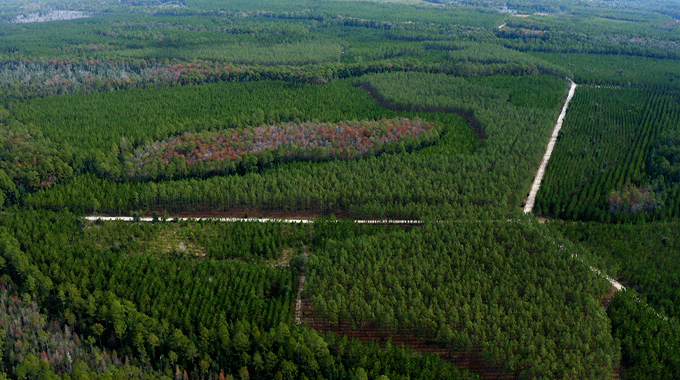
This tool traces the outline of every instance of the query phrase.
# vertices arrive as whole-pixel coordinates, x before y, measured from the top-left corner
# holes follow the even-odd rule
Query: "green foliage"
[[[564,81],[559,77],[547,75],[509,76],[491,75],[493,76],[480,76],[465,78],[474,85],[484,87],[490,87],[507,93],[508,102],[517,107],[536,108],[549,110],[555,108],[555,105],[564,99]]]
[[[23,285],[22,290],[30,293],[38,293],[44,296],[47,293],[53,288],[53,281],[40,270],[40,268],[33,263],[29,255],[22,251],[18,242],[4,227],[0,227],[0,254],[2,256],[0,261],[3,273],[8,274],[14,278],[18,282]]]
[[[25,13],[78,9],[94,17],[57,22],[0,25],[0,97],[7,112],[0,110],[0,205],[20,204],[0,214],[0,266],[5,283],[14,282],[24,301],[4,295],[1,311],[5,332],[1,370],[16,378],[102,378],[471,379],[439,358],[388,345],[384,349],[290,325],[300,270],[305,271],[315,310],[334,323],[340,320],[389,333],[405,332],[476,357],[487,369],[536,378],[610,378],[622,345],[623,378],[677,378],[677,225],[564,225],[548,229],[516,220],[565,95],[567,75],[580,84],[641,85],[623,88],[579,88],[537,200],[538,213],[580,219],[644,219],[642,209],[655,219],[680,215],[680,188],[677,184],[677,97],[673,89],[678,76],[680,6],[671,2],[622,1],[592,4],[538,0],[507,3],[506,7],[527,17],[498,12],[498,2],[384,1],[165,0],[40,2],[13,0],[0,3],[0,16],[5,22]],[[244,152],[238,165],[221,172],[198,158],[201,145],[216,135],[276,123],[330,123],[400,117],[417,118],[444,126],[437,143],[415,153],[400,144],[385,147],[386,154],[338,162],[321,150],[305,152],[304,160],[325,162],[288,162],[274,151]],[[170,216],[166,210],[250,215],[297,213],[458,221],[417,227],[363,226],[331,219],[311,225],[160,221]],[[143,180],[179,179],[175,181],[116,183],[160,143],[180,136],[201,137],[180,144],[184,162],[173,162],[175,174],[150,164]],[[596,301],[608,285],[572,254],[619,274],[669,320],[661,318],[631,291],[616,296],[609,310],[614,334]],[[133,223],[86,223],[72,214],[44,210],[133,214]],[[560,231],[591,250],[557,239]],[[145,212],[153,214],[153,223],[138,222]],[[79,359],[67,365],[62,350]]]
[[[638,87],[611,88],[589,87],[578,88],[571,103],[537,198],[536,207],[540,213],[566,219],[594,220],[605,221],[629,218],[631,214],[647,214],[659,218],[676,215],[678,204],[672,192],[661,193],[664,189],[650,189],[653,178],[648,178],[646,166],[651,146],[661,132],[673,127],[680,116],[680,108],[673,98],[674,92],[656,88]],[[657,197],[652,190],[661,190]],[[635,192],[639,195],[625,193]]]
[[[651,178],[655,179],[659,176],[663,176],[663,182],[669,185],[673,184],[680,183],[680,129],[674,128],[675,129],[664,130],[653,144],[649,157],[647,171]]]
[[[49,187],[58,182],[66,182],[73,177],[73,171],[70,165],[72,150],[68,147],[59,149],[37,129],[19,122],[3,108],[0,108],[0,122],[2,126],[0,130],[0,207],[4,204],[18,204],[26,193]]]
[[[110,93],[44,98],[15,103],[12,108],[18,119],[36,125],[56,143],[66,143],[76,147],[76,162],[95,160],[104,172],[110,172],[121,154],[132,153],[134,147],[185,132],[196,132],[236,127],[255,126],[266,123],[308,120],[335,121],[390,118],[399,115],[414,117],[418,115],[394,112],[382,109],[363,90],[352,87],[350,82],[343,81],[321,86],[292,84],[280,82],[226,83],[180,88],[163,88]],[[470,149],[464,146],[470,144],[473,137],[464,135],[465,127],[451,118],[443,116],[435,116],[435,120],[453,121],[451,134],[456,138],[467,139],[460,144],[462,149]]]
[[[680,280],[680,231],[677,222],[659,222],[640,224],[627,224],[569,223],[554,222],[550,224],[551,228],[562,232],[565,237],[588,248],[594,256],[602,259],[601,270],[606,270],[646,297],[654,308],[676,318],[680,315],[680,292],[675,284]]]
[[[107,326],[104,336],[112,335],[105,344],[119,349],[123,342],[133,340],[140,331],[137,323],[144,323],[146,332],[165,338],[174,329],[198,333],[198,326],[204,326],[216,334],[220,326],[241,319],[249,320],[264,329],[292,319],[292,302],[298,280],[290,270],[261,263],[248,263],[237,261],[196,260],[185,256],[165,258],[143,252],[125,249],[125,243],[130,239],[119,239],[124,243],[110,248],[86,244],[93,233],[84,234],[73,215],[28,213],[5,218],[4,223],[29,248],[30,266],[50,275],[48,279],[57,290],[60,308],[69,308],[78,322],[87,324],[102,323]],[[191,361],[193,353],[189,340],[174,344],[185,347],[181,357]],[[49,233],[33,222],[42,214],[51,225]],[[48,243],[31,243],[32,235],[48,233]],[[143,358],[155,349],[145,344],[136,349]],[[78,239],[78,245],[69,245],[70,239]]]
[[[612,324],[612,335],[621,341],[622,369],[622,379],[669,379],[677,377],[679,366],[680,328],[678,322],[680,294],[678,290],[680,254],[680,230],[677,222],[670,223],[616,224],[554,222],[549,224],[551,230],[561,232],[565,237],[587,249],[589,259],[597,261],[597,267],[609,273],[626,285],[627,291],[615,293],[607,312]]]
[[[258,13],[283,13],[283,17],[291,18],[312,19],[323,21],[346,18],[350,18],[349,23],[355,23],[360,26],[385,23],[389,26],[414,23],[423,24],[435,23],[440,24],[456,24],[469,25],[475,27],[493,27],[501,23],[504,16],[498,13],[480,12],[472,7],[457,7],[445,8],[433,6],[420,2],[413,4],[386,3],[373,1],[337,1],[319,2],[311,0],[288,2],[268,0],[237,0],[226,3],[218,0],[197,0],[188,2],[187,7],[194,7],[204,9],[217,9],[225,11],[240,11],[247,15]]]
[[[538,223],[435,223],[406,231],[398,230],[378,235],[326,241],[324,250],[315,251],[309,260],[308,283],[304,292],[310,295],[315,311],[332,325],[345,322],[357,328],[374,328],[387,334],[404,332],[452,346],[458,352],[473,352],[480,349],[487,367],[519,377],[559,378],[572,374],[580,378],[610,378],[619,352],[611,335],[609,322],[596,299],[610,286],[605,280],[595,277],[587,266],[571,256],[574,251],[568,246],[561,250],[557,242],[547,237],[547,230]],[[450,336],[444,340],[439,332],[449,328]]]
[[[669,319],[657,313],[652,309],[632,290],[616,293],[607,312],[612,322],[613,334],[621,342],[622,358],[622,363],[625,367],[621,379],[673,379],[680,376],[680,328],[676,318]]]
[[[643,85],[659,85],[666,86],[670,85],[677,86],[675,81],[680,77],[680,69],[676,60],[668,59],[642,57],[613,54],[548,53],[530,53],[534,56],[562,67],[573,75],[573,79],[580,84],[609,84],[625,86],[630,84]]]
[[[288,65],[295,65],[318,64],[326,62],[339,62],[343,49],[342,45],[328,41],[306,41],[265,45],[258,43],[243,42],[219,44],[213,43],[207,44],[200,40],[188,49],[184,41],[179,40],[171,47],[149,50],[144,49],[138,50],[129,50],[119,53],[119,57],[126,60],[147,58],[164,59],[179,59],[187,61],[202,60],[224,61],[239,64]]]
[[[496,34],[505,46],[525,51],[533,51],[551,53],[576,53],[609,54],[678,59],[678,44],[673,36],[677,35],[678,28],[672,16],[642,10],[614,11],[581,6],[569,13],[554,17],[537,16],[526,18],[513,18],[508,20],[506,26],[497,30]]]
[[[490,43],[485,44],[477,42],[460,43],[440,42],[438,43],[428,43],[424,45],[429,49],[447,50],[446,59],[463,65],[463,67],[467,67],[470,73],[476,72],[475,67],[482,67],[481,72],[487,70],[494,72],[498,66],[504,66],[516,72],[521,72],[525,74],[547,73],[556,74],[564,72],[560,68],[541,59],[519,51]]]
[[[464,79],[442,75],[393,73],[366,77],[379,100],[396,108],[405,108],[415,111],[459,111],[469,118],[480,134],[488,135],[483,147],[470,156],[454,155],[462,151],[452,149],[460,138],[470,139],[470,134],[460,135],[456,132],[464,127],[458,118],[448,117],[441,113],[419,113],[424,120],[442,121],[445,126],[442,139],[443,148],[435,146],[418,154],[399,154],[348,162],[332,162],[317,164],[289,164],[241,177],[214,177],[206,181],[191,180],[142,185],[132,184],[116,185],[84,176],[67,186],[32,197],[28,202],[33,206],[59,209],[65,207],[75,210],[90,210],[95,201],[99,209],[117,213],[148,207],[182,210],[252,207],[257,209],[310,210],[323,213],[351,212],[358,215],[382,217],[391,216],[408,218],[473,215],[507,215],[514,212],[529,185],[542,154],[542,146],[535,144],[536,139],[546,139],[555,119],[566,83],[549,77],[538,79],[499,79],[484,86],[472,84]],[[321,105],[327,104],[323,118],[331,119],[343,113],[369,115],[391,113],[371,101],[358,102],[361,90],[348,86],[347,81],[317,87],[277,84],[278,93],[273,91],[274,84],[256,83],[238,86],[245,88],[272,89],[259,93],[286,101],[284,89],[303,92],[310,101],[308,118],[313,117]],[[342,91],[358,101],[331,103],[324,91]],[[541,96],[526,97],[527,90],[516,89],[527,83],[529,90],[539,92]],[[545,84],[558,87],[541,90]],[[476,205],[489,205],[479,211]],[[83,138],[91,138],[76,131]],[[266,116],[271,110],[262,110]],[[133,132],[132,121],[128,131]],[[197,112],[187,108],[187,113]]]
[[[385,375],[392,379],[467,379],[474,378],[436,357],[414,355],[413,351],[388,345],[385,349],[330,335],[322,336],[302,326],[289,326],[297,281],[294,270],[268,264],[256,245],[280,239],[279,248],[309,244],[310,225],[294,225],[250,223],[220,224],[210,222],[150,223],[96,223],[82,226],[74,215],[40,212],[24,212],[3,216],[2,222],[29,252],[31,264],[42,269],[55,282],[55,291],[44,299],[47,310],[73,327],[81,337],[92,334],[90,341],[93,358],[98,354],[106,356],[96,347],[97,343],[107,352],[116,351],[118,356],[147,371],[170,376],[177,371],[216,376],[220,370],[234,374],[247,370],[253,377],[274,378],[280,372],[298,378],[319,378],[350,379],[359,366],[375,377]],[[195,239],[191,244],[204,244],[210,252],[221,252],[221,258],[256,258],[252,261],[216,260],[189,256],[189,250],[180,258],[164,252],[165,236]],[[107,359],[98,359],[87,371],[96,379]],[[31,358],[27,358],[26,365],[17,369],[30,374],[37,370]],[[233,245],[230,249],[222,243],[228,235]],[[42,349],[27,342],[28,351]],[[11,337],[16,342],[21,333],[16,330]],[[127,366],[120,367],[130,373],[138,370]],[[3,273],[15,275],[5,267]],[[35,239],[38,234],[44,236],[44,240]]]

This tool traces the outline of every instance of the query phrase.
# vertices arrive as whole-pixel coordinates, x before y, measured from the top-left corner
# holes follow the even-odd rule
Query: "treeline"
[[[648,379],[670,379],[676,377],[679,369],[680,357],[678,348],[680,337],[677,318],[680,311],[677,306],[680,295],[677,289],[678,257],[680,237],[677,222],[667,223],[660,222],[636,224],[603,224],[594,222],[580,223],[553,222],[549,224],[550,229],[559,233],[588,250],[587,258],[596,260],[596,265],[625,284],[628,290],[614,294],[607,311],[612,324],[612,335],[621,341],[622,368],[621,372],[622,378]]]
[[[210,137],[217,131],[239,127],[247,135],[251,128],[267,124],[292,122],[299,123],[303,120],[323,120],[329,122],[402,117],[421,118],[443,125],[440,142],[448,154],[472,152],[478,143],[470,129],[458,115],[439,113],[418,114],[388,111],[375,103],[365,91],[354,87],[349,80],[320,86],[274,82],[228,83],[192,87],[139,90],[115,93],[65,96],[17,102],[10,106],[16,116],[30,125],[38,125],[42,133],[54,142],[51,146],[58,150],[63,161],[71,167],[75,173],[98,173],[108,178],[119,179],[124,167],[127,172],[134,171],[128,167],[135,161],[133,153],[144,146],[151,147],[152,141],[186,133],[190,135],[201,132]],[[239,171],[243,173],[296,159],[328,160],[334,153],[306,149],[283,152],[283,157],[274,157],[275,150],[258,158],[249,154],[246,165],[239,165]],[[204,162],[188,163],[190,167],[177,167],[179,157],[175,157],[167,171],[157,169],[153,179],[166,178],[207,177],[212,168]],[[394,153],[412,150],[432,143],[437,136],[430,133],[415,140],[383,144],[374,153],[385,151]],[[228,162],[219,168],[225,173],[233,173],[232,166]],[[38,149],[39,140],[32,139],[26,142],[31,149]],[[53,174],[46,169],[36,172],[46,178]],[[20,193],[11,202],[18,202],[26,194]],[[9,146],[8,153],[17,146]],[[187,147],[201,142],[193,141]],[[8,165],[15,171],[18,166]],[[53,183],[60,178],[55,176]]]
[[[195,62],[141,57],[117,60],[49,61],[33,60],[3,61],[4,70],[0,72],[3,82],[0,86],[0,95],[21,99],[57,95],[115,91],[135,88],[170,87],[220,82],[238,82],[268,80],[282,80],[290,82],[322,84],[335,80],[360,76],[372,73],[410,71],[433,73],[444,73],[457,76],[500,75],[526,75],[543,73],[563,76],[570,71],[528,56],[516,57],[519,53],[512,53],[508,56],[493,52],[494,60],[480,61],[474,58],[475,49],[469,49],[469,57],[446,62],[435,58],[422,60],[411,57],[403,57],[399,54],[374,61],[344,62],[296,66],[265,66],[257,64],[247,65],[221,62],[201,61]],[[31,74],[32,81],[24,81],[26,74]],[[489,46],[490,52],[499,49]],[[368,50],[375,55],[375,47]]]
[[[392,108],[419,111],[441,111],[456,112],[464,115],[478,131],[486,136],[483,162],[499,168],[504,165],[511,165],[514,178],[506,182],[513,187],[512,194],[523,198],[527,179],[533,175],[534,165],[540,156],[539,146],[533,142],[543,138],[545,131],[540,129],[542,125],[549,126],[555,115],[555,111],[562,97],[565,83],[558,78],[545,76],[538,80],[524,78],[517,81],[508,79],[505,89],[501,84],[506,81],[481,81],[482,86],[472,81],[440,75],[426,75],[418,73],[396,73],[389,75],[375,75],[366,84],[383,103]],[[521,96],[532,91],[541,91],[546,102],[522,102]],[[510,101],[511,94],[517,104]]]
[[[200,376],[217,378],[219,373],[264,378],[281,375],[293,378],[351,378],[359,376],[398,378],[466,378],[464,374],[432,356],[412,356],[409,351],[360,345],[330,335],[320,336],[308,329],[267,322],[266,314],[251,311],[232,320],[261,291],[261,273],[276,271],[294,274],[295,267],[307,271],[308,287],[316,311],[331,321],[354,321],[357,327],[372,327],[387,334],[410,333],[440,345],[455,353],[476,352],[489,368],[517,374],[539,374],[559,378],[559,371],[577,370],[585,378],[610,376],[619,351],[596,298],[609,286],[570,254],[576,252],[569,243],[563,252],[540,225],[481,223],[436,224],[410,229],[394,226],[371,226],[332,221],[303,225],[247,223],[181,222],[83,224],[74,215],[43,212],[16,212],[2,217],[5,266],[2,273],[17,281],[20,293],[34,292],[51,318],[57,318],[72,327],[93,353],[112,355],[113,349],[132,366],[168,376]],[[292,248],[299,254],[309,245],[309,262],[293,260],[290,270],[263,265],[268,255],[258,253],[257,242],[268,242],[279,252]],[[182,258],[167,250],[168,239],[177,239],[225,253],[224,258],[242,257],[252,261],[217,262],[185,253]],[[248,283],[244,293],[234,292],[215,306],[204,296],[225,282],[232,267],[251,268],[226,284]],[[265,299],[279,292],[295,291],[296,280],[286,285],[265,285]],[[226,236],[250,255],[239,256],[223,242]],[[551,329],[543,329],[535,320],[549,321]],[[189,282],[176,281],[188,272]],[[393,294],[379,290],[387,286],[394,290]],[[585,341],[567,336],[592,337]],[[407,284],[399,279],[409,272]],[[97,373],[100,367],[90,366],[90,372]],[[175,284],[183,290],[173,295]],[[230,309],[225,300],[239,307]],[[554,349],[568,354],[551,354]],[[350,290],[360,286],[363,293]],[[396,307],[404,312],[388,312]],[[291,309],[294,298],[287,298]],[[331,285],[339,280],[343,287]]]
[[[510,19],[504,27],[495,31],[496,36],[500,38],[500,43],[508,47],[522,51],[531,51],[551,53],[572,53],[611,54],[671,59],[676,60],[680,57],[680,46],[666,27],[674,21],[671,17],[652,12],[638,11],[627,16],[626,23],[617,22],[620,18],[620,14],[582,8],[578,11],[564,17],[545,18],[539,17]]]
[[[535,52],[531,54],[545,61],[558,65],[573,74],[572,79],[579,84],[614,85],[622,86],[639,85],[653,85],[665,87],[671,86],[677,88],[680,75],[680,68],[674,60],[620,55],[615,55],[571,53],[539,53]]]
[[[185,63],[207,61],[222,68],[217,72],[187,72],[179,82],[169,64],[159,67],[160,73],[149,70],[141,77],[135,72],[122,71],[105,73],[101,70],[71,71],[66,75],[56,75],[44,66],[34,71],[27,82],[24,70],[5,72],[12,80],[5,83],[5,93],[15,96],[29,96],[184,83],[203,83],[210,80],[276,79],[282,75],[298,81],[329,81],[350,73],[355,76],[375,72],[404,70],[404,65],[429,72],[445,72],[457,75],[469,75],[545,73],[566,75],[572,71],[571,67],[530,56],[527,52],[608,54],[675,59],[680,48],[672,35],[672,18],[655,13],[644,12],[631,16],[625,28],[608,20],[621,18],[618,12],[581,9],[564,17],[518,19],[481,8],[457,6],[455,10],[391,4],[390,10],[373,4],[344,3],[340,4],[319,4],[308,10],[294,3],[272,4],[233,4],[216,6],[229,11],[201,10],[195,7],[213,7],[206,3],[187,8],[158,9],[153,15],[110,12],[104,16],[54,25],[49,23],[29,24],[22,28],[11,25],[4,26],[4,39],[0,43],[0,58],[12,66],[21,66],[26,60],[43,61],[46,57],[61,62],[74,62],[85,66],[91,62],[117,62],[121,67],[133,61],[164,62],[178,59]],[[433,53],[432,47],[438,49],[443,45],[469,45],[445,55]],[[225,66],[251,65],[234,75]],[[506,27],[496,29],[507,20]]]
[[[368,20],[349,15],[320,16],[314,17],[304,11],[273,15],[263,12],[222,12],[217,15],[184,15],[181,19],[160,13],[152,16],[109,14],[84,21],[74,21],[57,27],[48,23],[27,24],[26,30],[10,26],[5,27],[5,38],[0,43],[0,59],[4,65],[2,93],[16,97],[27,97],[144,87],[207,83],[217,81],[270,80],[274,79],[320,83],[332,80],[385,71],[407,71],[444,72],[457,75],[524,74],[537,72],[564,75],[565,70],[529,55],[501,47],[493,34],[477,27],[446,23],[394,23],[372,19]],[[493,55],[495,59],[480,62],[475,58],[479,53],[477,48],[457,52],[464,59],[447,62],[444,56],[428,48],[440,43],[454,43],[467,44],[485,43],[484,50]],[[375,23],[394,26],[389,33],[364,27]],[[493,18],[499,15],[484,15],[470,11],[455,15],[479,16]],[[441,12],[427,12],[434,16],[441,16]]]
[[[129,251],[117,246],[86,250],[84,243],[69,246],[69,239],[82,238],[82,225],[73,215],[28,213],[22,215],[14,214],[3,219],[4,229],[20,240],[16,243],[7,238],[12,249],[6,251],[7,273],[18,280],[25,292],[38,292],[40,302],[52,313],[57,313],[71,325],[91,326],[94,322],[105,326],[104,341],[110,348],[133,353],[144,362],[159,356],[155,353],[160,342],[151,335],[166,342],[165,358],[171,350],[180,357],[174,360],[185,367],[197,357],[197,342],[193,342],[183,334],[198,334],[205,328],[217,339],[238,320],[248,321],[265,330],[292,320],[293,307],[297,286],[297,277],[291,269],[270,266],[262,262],[250,263],[230,260],[222,261],[198,261],[186,256],[164,259],[149,253]],[[205,352],[213,361],[228,360],[217,358],[223,347],[210,346],[213,351]],[[30,243],[38,234],[45,236],[53,247],[51,251],[46,250],[46,243]],[[37,222],[40,216],[50,220]]]
[[[510,66],[523,66],[528,73],[532,71],[557,75],[564,74],[565,70],[528,54],[493,43],[483,43],[478,41],[472,42],[457,42],[444,41],[440,42],[424,42],[423,45],[426,49],[447,51],[446,59],[453,62],[462,63],[468,63],[492,65],[504,64]]]
[[[174,356],[169,354],[168,360],[153,361],[156,367],[130,365],[131,356],[120,358],[101,343],[104,327],[100,324],[91,325],[91,336],[81,329],[81,335],[73,331],[72,327],[57,320],[48,321],[47,315],[41,314],[35,301],[23,300],[13,291],[11,282],[0,294],[3,307],[0,312],[5,334],[4,346],[9,349],[0,365],[2,369],[0,376],[6,379],[8,374],[21,378],[36,378],[48,380],[83,378],[102,380],[140,378],[151,380],[185,379],[198,376],[214,379],[230,379],[246,377],[256,379],[283,377],[302,379],[325,373],[336,379],[374,378],[379,379],[477,379],[474,375],[460,371],[440,358],[426,353],[421,356],[406,348],[395,347],[388,343],[386,348],[380,348],[376,343],[364,345],[358,341],[330,334],[320,335],[312,330],[299,326],[280,325],[266,332],[261,332],[254,326],[242,322],[234,332],[233,350],[235,356],[240,353],[235,371],[221,369],[216,373],[205,361],[201,361],[195,371],[176,365],[172,367]],[[138,362],[133,356],[131,361]],[[76,325],[76,329],[84,327]]]
[[[585,259],[626,285],[626,290],[617,292],[613,297],[607,311],[612,327],[612,335],[621,342],[621,377],[635,379],[671,379],[677,377],[680,369],[680,327],[678,323],[680,293],[677,288],[679,268],[680,229],[677,222],[666,222],[614,224],[604,224],[596,222],[552,222],[547,225],[557,236],[561,235],[584,248],[586,252],[580,253],[578,258]]]
[[[656,167],[650,160],[650,150],[662,131],[672,130],[680,115],[680,109],[673,98],[673,91],[648,87],[614,88],[583,87],[577,91],[570,107],[542,186],[537,197],[536,209],[538,213],[566,219],[609,221],[643,217],[652,218],[664,218],[677,215],[679,204],[675,195],[677,188],[666,185],[663,177],[659,178]],[[648,174],[649,170],[655,173],[655,178]]]
[[[269,211],[297,212],[301,211],[319,214],[347,214],[370,218],[399,218],[414,219],[449,216],[494,218],[498,215],[506,215],[516,211],[505,203],[512,189],[506,182],[507,171],[488,174],[474,172],[475,166],[461,166],[460,159],[437,154],[422,156],[411,154],[401,154],[376,157],[358,161],[342,162],[288,164],[262,173],[251,173],[244,176],[213,177],[205,180],[195,179],[143,184],[135,183],[114,183],[88,175],[80,176],[66,185],[28,195],[24,203],[26,207],[59,210],[70,210],[89,213],[97,211],[115,214],[125,214],[132,210],[204,211],[224,210],[241,214],[255,210],[260,214],[269,215]],[[474,182],[492,180],[491,188],[474,188]],[[514,205],[521,203],[518,197],[511,199]],[[451,189],[458,189],[466,194],[452,193]],[[443,187],[442,183],[450,183],[452,187]]]
[[[16,118],[28,124],[36,125],[57,144],[73,147],[75,155],[74,164],[75,168],[102,161],[111,154],[117,156],[141,146],[176,135],[236,128],[255,127],[267,124],[308,121],[341,122],[349,120],[377,120],[401,116],[413,117],[417,115],[386,110],[373,101],[364,91],[353,86],[351,81],[340,81],[321,86],[306,84],[294,84],[277,81],[266,81],[249,83],[221,83],[181,88],[163,88],[36,99],[14,102],[9,106]],[[435,121],[444,120],[447,126],[451,124],[444,115],[427,115]],[[452,134],[460,134],[460,130],[452,130]]]
[[[343,322],[357,329],[369,329],[387,336],[401,333],[436,342],[456,353],[476,352],[489,370],[520,378],[529,377],[561,378],[572,375],[582,378],[612,378],[613,368],[618,360],[618,346],[611,334],[611,326],[597,299],[609,288],[608,282],[593,275],[590,269],[571,255],[576,252],[570,244],[564,247],[548,237],[548,230],[535,223],[472,223],[433,223],[420,228],[336,240],[331,237],[309,260],[305,293],[311,298],[314,311],[333,327]],[[348,228],[337,224],[338,229]]]

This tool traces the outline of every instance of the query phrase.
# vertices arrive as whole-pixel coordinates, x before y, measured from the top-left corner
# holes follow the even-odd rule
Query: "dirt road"
[[[273,222],[296,223],[313,223],[315,219],[295,219],[273,218],[223,218],[201,217],[178,217],[177,219],[182,221],[193,220],[211,220],[223,222]],[[383,219],[379,220],[354,220],[354,222],[362,224],[386,224],[411,225],[422,224],[423,222],[419,220],[402,220]],[[107,221],[133,221],[134,217],[120,216],[86,216],[85,219],[89,221],[94,221],[98,220]],[[138,221],[147,222],[152,222],[154,218],[146,217],[140,217]],[[171,222],[172,218],[167,220]]]
[[[529,195],[525,203],[524,212],[527,213],[532,213],[535,202],[535,199],[538,192],[547,167],[547,165],[557,140],[558,135],[561,128],[570,102],[574,95],[577,85],[570,78],[571,86],[568,96],[554,128],[547,147],[546,152],[544,155],[531,188]]]

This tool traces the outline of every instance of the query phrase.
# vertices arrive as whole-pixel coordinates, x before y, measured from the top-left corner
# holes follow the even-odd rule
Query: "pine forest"
[[[0,331],[0,380],[305,380],[680,379],[680,4],[675,0],[578,1],[574,0],[296,0],[11,0],[0,2]]]

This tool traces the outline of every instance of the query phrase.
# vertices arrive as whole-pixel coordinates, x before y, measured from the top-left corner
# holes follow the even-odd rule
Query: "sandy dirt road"
[[[533,183],[528,197],[525,203],[524,212],[530,214],[533,210],[536,196],[540,188],[541,182],[544,176],[546,168],[555,145],[559,132],[561,128],[570,102],[574,95],[577,85],[570,79],[571,86],[565,103],[556,123],[549,141],[547,148],[540,165]]]

